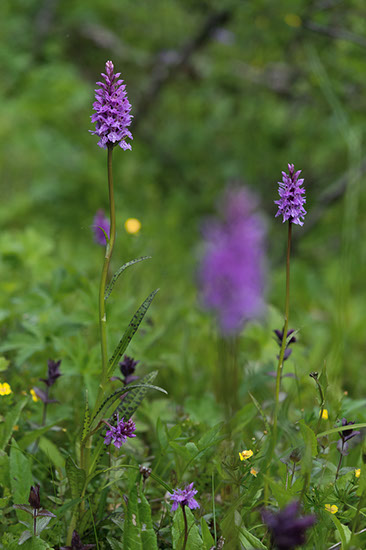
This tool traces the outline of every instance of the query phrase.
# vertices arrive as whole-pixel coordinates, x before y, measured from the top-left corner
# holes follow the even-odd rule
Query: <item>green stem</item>
[[[102,271],[99,290],[99,320],[101,347],[102,365],[101,381],[95,407],[95,411],[102,399],[107,381],[108,365],[107,339],[106,328],[106,318],[105,301],[104,297],[108,273],[110,263],[114,247],[116,230],[115,209],[113,182],[112,159],[113,148],[108,146],[108,156],[107,160],[108,174],[109,200],[110,212],[110,237],[109,242],[106,247],[105,256]]]
[[[108,175],[109,200],[110,214],[110,237],[106,247],[99,289],[99,322],[101,346],[102,368],[100,382],[97,396],[92,415],[93,418],[103,399],[108,376],[108,358],[107,341],[106,326],[105,291],[110,263],[114,247],[116,231],[115,204],[114,197],[113,178],[112,161],[113,147],[108,147],[107,165]],[[80,453],[80,466],[86,473],[86,478],[88,478],[89,472],[89,465],[90,451],[92,443],[92,433],[88,435],[81,444]],[[78,506],[72,517],[68,532],[67,540],[67,544],[70,545],[72,533],[80,510],[84,505],[82,502],[82,506]],[[83,489],[82,497],[84,496],[87,486],[87,480]]]
[[[287,247],[286,270],[286,288],[285,311],[285,320],[283,330],[283,335],[278,364],[277,369],[276,383],[275,400],[275,405],[273,425],[273,447],[275,447],[277,438],[277,427],[279,404],[279,396],[280,392],[281,378],[287,339],[289,313],[290,291],[290,256],[291,246],[292,224],[290,221],[288,224],[288,240]]]
[[[288,226],[287,259],[286,257],[286,287],[285,310],[285,318],[283,330],[283,334],[277,369],[275,396],[275,405],[272,431],[269,449],[267,457],[266,457],[264,470],[266,471],[270,467],[277,441],[277,426],[278,422],[279,400],[282,370],[287,339],[289,312],[290,282],[290,255],[291,245],[292,225],[289,221]],[[264,486],[264,505],[268,504],[269,488],[267,479],[265,479]]]
[[[181,504],[184,521],[184,540],[182,550],[185,550],[186,548],[187,543],[188,539],[188,526],[185,508],[185,506]]]

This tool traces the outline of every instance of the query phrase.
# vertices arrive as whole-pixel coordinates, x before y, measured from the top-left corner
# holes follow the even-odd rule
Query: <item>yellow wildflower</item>
[[[19,431],[19,426],[18,425],[14,425],[13,428],[14,431]]]
[[[8,395],[12,393],[12,392],[11,388],[9,384],[5,382],[6,383],[0,383],[0,396]]]
[[[297,28],[301,26],[302,22],[301,18],[296,14],[290,13],[288,15],[287,13],[284,19],[286,24],[291,27]]]
[[[324,420],[328,420],[329,416],[328,414],[328,410],[327,409],[323,409],[321,417]]]
[[[35,402],[37,402],[39,399],[37,395],[36,394],[36,393],[33,388],[30,391],[31,397],[32,395],[32,400]]]
[[[128,219],[127,219],[124,225],[126,232],[130,234],[136,234],[140,231],[141,227],[141,223],[138,219],[134,218],[130,218]]]
[[[359,468],[357,469],[355,469],[355,477],[358,478],[360,477],[361,473],[361,469]]]
[[[253,455],[253,451],[251,450],[244,450],[241,452],[239,452],[239,456],[241,461],[247,460],[248,459]]]
[[[258,471],[259,470],[256,470],[253,466],[250,471],[250,475],[251,474],[255,477],[257,477]]]
[[[331,513],[333,514],[337,513],[338,509],[339,508],[335,505],[325,504],[325,510],[326,510]]]

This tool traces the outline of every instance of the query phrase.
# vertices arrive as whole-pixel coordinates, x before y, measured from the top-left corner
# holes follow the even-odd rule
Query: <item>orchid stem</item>
[[[108,147],[108,155],[107,159],[108,177],[109,196],[110,216],[110,238],[107,244],[101,277],[99,291],[99,321],[101,345],[102,366],[101,381],[95,408],[98,407],[105,391],[105,386],[107,382],[108,370],[107,334],[106,333],[106,321],[105,298],[104,298],[107,279],[109,267],[114,247],[116,230],[115,207],[113,181],[112,159],[113,149],[112,147]]]
[[[291,245],[292,227],[292,223],[288,222],[288,240],[287,247],[286,270],[286,287],[285,310],[285,316],[282,341],[277,369],[275,399],[275,405],[273,425],[273,447],[275,447],[277,438],[277,429],[279,405],[279,398],[281,382],[282,371],[286,346],[288,329],[289,313],[290,291],[290,257]]]

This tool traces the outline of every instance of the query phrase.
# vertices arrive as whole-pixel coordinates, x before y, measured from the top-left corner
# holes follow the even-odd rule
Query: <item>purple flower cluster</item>
[[[179,505],[182,507],[187,506],[191,509],[195,509],[200,507],[198,503],[194,497],[197,493],[197,490],[193,489],[194,483],[193,481],[192,483],[188,485],[183,489],[177,489],[173,490],[173,492],[169,497],[173,504],[171,510],[173,512],[177,510]]]
[[[107,234],[108,238],[110,237],[110,223],[108,219],[105,215],[103,210],[99,209],[96,214],[94,218],[92,227],[94,235],[94,239],[95,243],[105,247],[106,243],[106,238],[104,232]]]
[[[288,221],[302,226],[304,217],[307,212],[305,211],[304,206],[306,202],[305,193],[305,189],[301,187],[305,179],[298,179],[301,172],[301,169],[295,173],[293,164],[288,164],[289,175],[283,171],[282,174],[282,182],[278,182],[280,199],[274,202],[278,205],[278,209],[276,216],[283,215],[283,222]]]
[[[48,387],[51,387],[62,374],[59,369],[61,362],[61,360],[55,361],[49,358],[48,363],[48,375],[47,379],[45,379],[41,378],[40,380],[44,382]]]
[[[231,188],[221,200],[222,220],[212,220],[207,222],[204,228],[205,248],[199,271],[199,276],[203,306],[207,309],[213,310],[217,316],[221,333],[225,335],[237,334],[245,322],[260,315],[264,309],[263,293],[264,289],[264,247],[265,229],[263,220],[256,210],[257,204],[252,194],[242,188]]]
[[[130,113],[131,107],[127,97],[127,93],[123,84],[123,80],[118,79],[121,73],[114,74],[114,66],[112,61],[106,61],[106,74],[101,73],[106,82],[96,82],[101,87],[95,90],[96,94],[95,97],[97,101],[92,105],[95,112],[91,117],[91,121],[97,125],[95,131],[90,131],[93,135],[96,134],[101,138],[98,144],[101,148],[114,148],[117,144],[124,150],[131,149],[131,145],[125,141],[126,138],[133,139],[131,132],[127,129],[131,123],[132,117]]]
[[[105,437],[104,442],[107,445],[113,444],[116,448],[119,448],[126,442],[127,438],[132,438],[137,436],[133,432],[135,431],[136,427],[134,422],[130,418],[126,423],[123,417],[120,421],[118,412],[117,414],[117,424],[115,427],[110,425],[108,422],[104,421],[110,429],[106,433]]]
[[[276,514],[266,509],[262,511],[262,517],[263,521],[268,527],[271,533],[273,543],[278,550],[291,550],[305,543],[305,531],[313,525],[316,521],[316,517],[312,515],[302,517],[299,516],[300,506],[299,502],[295,501]]]

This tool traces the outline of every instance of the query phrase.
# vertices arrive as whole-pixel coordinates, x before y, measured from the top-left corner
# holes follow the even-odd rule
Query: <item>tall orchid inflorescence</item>
[[[202,296],[202,301],[205,308],[213,311],[217,316],[220,332],[227,337],[237,334],[246,322],[258,316],[263,312],[264,306],[263,294],[264,286],[264,248],[265,228],[263,220],[257,211],[257,203],[253,195],[244,188],[232,188],[224,196],[221,209],[222,220],[212,220],[207,222],[204,228],[205,248],[199,272],[199,276]]]
[[[112,148],[118,145],[124,150],[131,149],[131,144],[125,142],[126,138],[133,139],[131,132],[128,129],[132,121],[131,108],[123,82],[119,77],[121,73],[114,74],[114,66],[112,61],[106,61],[106,74],[102,73],[105,82],[96,82],[101,87],[95,90],[96,94],[95,96],[97,101],[92,105],[95,112],[91,117],[91,121],[96,124],[96,130],[90,132],[99,136],[100,140],[97,144],[102,148]]]
[[[279,400],[281,381],[281,377],[283,364],[289,355],[289,353],[286,349],[286,340],[288,336],[289,311],[290,297],[290,255],[291,247],[292,227],[293,223],[302,226],[304,217],[306,214],[304,207],[306,201],[305,196],[305,190],[302,186],[304,179],[299,179],[301,170],[295,172],[294,164],[288,164],[289,174],[282,172],[282,182],[278,182],[279,188],[278,190],[280,199],[273,202],[279,207],[275,217],[283,215],[283,222],[288,222],[288,232],[286,262],[286,291],[285,306],[284,325],[281,332],[282,336],[281,348],[278,358],[278,362],[276,378],[275,403],[275,407],[273,425],[273,441],[275,444],[277,433],[277,421],[279,406]],[[272,452],[275,446],[272,445]]]
[[[302,186],[304,179],[299,179],[301,170],[294,172],[294,164],[288,164],[289,175],[283,171],[282,174],[282,182],[278,182],[280,199],[274,202],[278,205],[278,209],[276,216],[283,215],[283,222],[288,221],[302,226],[304,217],[307,213],[304,208],[304,204],[306,203],[305,190]]]

